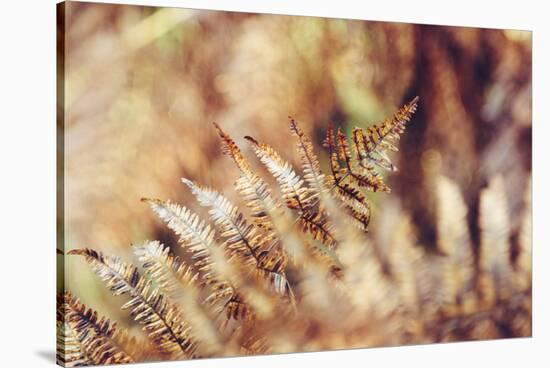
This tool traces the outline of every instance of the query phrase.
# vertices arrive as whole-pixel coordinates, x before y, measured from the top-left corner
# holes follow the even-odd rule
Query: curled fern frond
[[[150,281],[140,275],[136,267],[126,263],[117,257],[106,256],[92,249],[77,249],[69,252],[69,254],[83,256],[95,272],[100,277],[115,296],[126,294],[130,296],[131,300],[122,306],[123,310],[130,309],[130,313],[136,321],[143,325],[152,343],[156,345],[159,350],[173,358],[188,357],[194,357],[197,348],[197,344],[193,337],[189,335],[189,327],[182,317],[178,308],[167,300],[169,299],[157,289],[153,287]]]

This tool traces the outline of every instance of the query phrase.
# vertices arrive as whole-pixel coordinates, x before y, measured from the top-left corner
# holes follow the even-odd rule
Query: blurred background
[[[479,242],[477,227],[479,191],[498,172],[504,176],[510,214],[521,212],[522,194],[531,172],[531,32],[224,12],[69,2],[66,8],[65,40],[64,73],[65,98],[64,103],[65,205],[65,250],[88,247],[131,258],[130,244],[156,238],[177,250],[175,238],[141,200],[141,196],[175,200],[203,214],[179,180],[183,176],[215,188],[239,204],[232,185],[239,175],[228,158],[223,156],[212,124],[214,120],[234,138],[252,162],[257,163],[241,137],[248,134],[275,147],[283,156],[297,164],[298,158],[289,142],[288,115],[293,115],[312,138],[325,167],[327,157],[321,144],[329,120],[349,131],[355,126],[366,127],[383,119],[416,95],[420,96],[419,107],[400,143],[400,152],[393,156],[399,171],[387,178],[394,193],[370,195],[374,205],[373,226],[382,215],[385,200],[397,201],[401,209],[411,215],[421,244],[434,249],[436,235],[434,210],[433,179],[440,173],[458,182],[468,207],[468,220],[474,243]],[[110,296],[81,259],[66,258],[66,286],[94,308],[124,322],[125,314],[116,315],[118,301]],[[511,216],[512,234],[518,233],[519,217]]]

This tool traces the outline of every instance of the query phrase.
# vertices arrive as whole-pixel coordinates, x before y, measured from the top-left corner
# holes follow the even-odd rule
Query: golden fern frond
[[[187,248],[192,252],[194,264],[197,269],[207,274],[211,273],[211,266],[213,262],[210,255],[218,248],[215,239],[215,232],[205,221],[200,219],[199,216],[194,213],[187,208],[171,202],[157,199],[142,198],[142,201],[148,203],[151,208],[166,224],[174,233],[180,237],[180,242],[182,246]]]
[[[133,245],[134,254],[137,256],[143,267],[155,281],[162,293],[172,297],[174,299],[178,299],[183,294],[187,292],[194,292],[195,287],[194,284],[198,277],[189,266],[181,262],[178,257],[173,257],[170,253],[168,247],[164,247],[159,241],[147,241],[141,244]]]
[[[290,163],[282,159],[280,155],[270,146],[266,144],[260,143],[250,136],[246,136],[245,139],[250,142],[252,148],[260,160],[267,168],[279,184],[284,199],[288,208],[305,212],[315,205],[318,195],[310,188],[303,185],[304,181],[294,170]]]
[[[201,280],[216,291],[212,296],[211,300],[226,299],[234,293],[233,289],[229,283],[221,280],[219,275],[223,274],[223,265],[225,256],[215,241],[215,231],[203,220],[197,215],[185,207],[169,201],[164,201],[157,199],[151,199],[143,198],[142,201],[147,202],[155,213],[163,220],[172,231],[180,237],[180,243],[191,251],[194,268],[201,272]]]
[[[294,170],[290,163],[282,159],[274,149],[268,145],[260,143],[251,137],[247,136],[246,138],[251,144],[254,151],[261,161],[267,168],[279,184],[284,199],[288,208],[299,211],[299,222],[303,230],[310,232],[315,239],[323,241],[331,248],[335,246],[336,241],[331,231],[325,215],[315,208],[320,199],[320,192],[303,185],[304,181]],[[311,181],[315,180],[312,173]]]
[[[98,316],[96,311],[89,309],[76,298],[72,296],[68,291],[58,296],[58,305],[62,305],[61,312],[58,316],[58,321],[63,326],[65,338],[58,342],[58,360],[62,362],[67,366],[71,366],[84,364],[89,365],[101,365],[130,363],[135,362],[120,340],[122,332],[106,318]]]
[[[186,357],[190,358],[194,357],[197,344],[193,337],[189,336],[189,326],[182,318],[180,312],[176,306],[169,302],[168,298],[152,285],[150,281],[140,275],[136,267],[126,263],[117,257],[106,256],[92,249],[77,249],[69,252],[69,254],[83,256],[95,272],[100,277],[115,296],[119,295],[128,294],[132,299],[121,307],[123,310],[130,309],[130,313],[137,322],[144,325],[143,329],[147,332],[152,343],[156,345],[160,351],[174,358]]]
[[[194,267],[200,271],[202,283],[209,288],[209,294],[203,302],[220,313],[225,309],[225,314],[228,318],[243,319],[252,317],[252,311],[244,301],[229,280],[231,273],[231,268],[228,264],[224,252],[216,243],[214,230],[196,215],[186,208],[177,204],[156,199],[142,199],[149,204],[155,213],[178,235],[183,246],[191,249]]]
[[[486,302],[492,304],[498,300],[509,296],[511,291],[510,236],[510,228],[508,216],[508,209],[506,196],[503,179],[500,175],[490,180],[489,187],[482,190],[480,198],[479,224],[481,232],[480,258],[479,263],[481,274],[481,289]]]
[[[360,165],[356,165],[351,155],[347,136],[338,128],[336,135],[336,140],[340,159],[345,163],[343,170],[342,180],[349,177],[352,182],[359,187],[364,188],[370,191],[378,192],[378,191],[390,193],[390,189],[383,181],[381,176],[371,167],[365,167]]]
[[[318,240],[325,244],[330,248],[334,248],[336,241],[331,232],[330,226],[327,218],[321,213],[314,210],[309,210],[301,215],[299,219],[298,223],[304,232],[308,232],[312,235],[315,240]]]
[[[230,136],[223,131],[215,122],[214,125],[222,141],[222,146],[223,152],[231,157],[242,174],[236,183],[236,190],[242,195],[245,200],[247,205],[251,210],[251,214],[256,224],[267,229],[272,229],[272,224],[268,214],[274,211],[277,205],[271,194],[270,190],[266,183],[253,171],[237,145]]]
[[[272,220],[272,216],[277,216],[279,206],[273,198],[270,190],[266,183],[253,171],[241,152],[239,148],[230,136],[223,131],[215,122],[214,124],[222,141],[223,152],[231,157],[239,169],[241,174],[235,185],[237,190],[245,200],[247,205],[251,210],[251,214],[254,219],[254,223],[263,230],[263,243],[271,243],[261,254],[262,262],[265,268],[285,270],[287,261],[287,257],[280,243],[281,236],[274,231]],[[276,282],[281,280],[272,280]]]
[[[354,128],[353,134],[356,152],[361,166],[370,170],[373,164],[385,169],[391,171],[396,171],[397,169],[392,163],[388,156],[386,151],[398,151],[396,145],[400,139],[400,135],[405,131],[406,125],[417,108],[419,98],[416,97],[401,108],[391,117],[385,120],[381,123],[368,128],[366,132],[360,128]]]
[[[329,122],[327,129],[326,137],[323,144],[329,151],[331,174],[327,178],[327,183],[331,189],[336,188],[336,195],[340,200],[351,216],[355,220],[355,224],[363,231],[367,231],[370,220],[371,211],[370,204],[367,198],[363,195],[359,189],[350,184],[345,182],[347,174],[342,174],[342,170],[339,162],[338,147],[334,137],[334,130],[332,122]]]
[[[65,316],[66,305],[62,296],[58,295],[57,299],[56,320],[56,362],[62,366],[69,367],[81,366],[95,364],[79,336],[79,331],[73,326],[66,321]]]
[[[286,264],[282,259],[278,260],[274,260],[270,257],[267,248],[270,247],[272,239],[264,239],[262,233],[252,224],[248,224],[244,216],[226,197],[211,189],[201,187],[187,179],[183,178],[182,182],[188,186],[197,198],[200,205],[209,208],[209,213],[211,218],[221,231],[221,237],[225,239],[225,246],[229,254],[231,259],[237,258],[240,263],[250,267],[255,273],[265,277],[270,281],[269,284],[270,288],[282,294],[286,293],[290,289],[284,273],[284,269]],[[280,287],[284,284],[284,288]]]
[[[179,305],[186,320],[192,327],[190,331],[196,339],[201,342],[198,349],[202,352],[209,354],[213,354],[221,350],[221,341],[212,322],[208,313],[200,307],[199,291],[196,286],[196,282],[198,275],[187,265],[178,258],[171,255],[168,247],[164,247],[159,241],[148,241],[141,244],[133,246],[134,252],[145,270],[155,282],[161,291]]]
[[[297,148],[300,158],[305,181],[307,182],[310,188],[314,191],[316,196],[320,197],[322,193],[326,191],[325,182],[325,176],[321,171],[318,159],[314,151],[312,142],[303,132],[298,126],[296,122],[293,118],[290,118],[290,126],[292,134],[298,138]]]
[[[262,245],[260,233],[256,227],[247,223],[243,214],[225,197],[214,190],[208,188],[204,188],[187,179],[182,178],[182,182],[189,187],[191,191],[196,197],[201,206],[209,208],[209,213],[212,220],[220,229],[222,238],[226,239],[225,247],[227,248],[231,257],[239,257],[247,264],[254,266],[259,265],[260,261],[258,255],[261,250]]]
[[[57,325],[56,344],[57,345],[56,360],[57,364],[66,367],[71,367],[91,365],[95,364],[86,349],[80,338],[79,333],[76,329],[67,323],[57,321],[56,327]]]
[[[474,264],[473,251],[471,248],[471,241],[466,217],[467,215],[467,208],[463,200],[458,185],[444,177],[439,177],[436,183],[436,196],[437,242],[438,248],[446,256],[443,262],[443,279],[448,293],[447,298],[448,303],[454,305],[469,292],[473,292],[474,286]]]

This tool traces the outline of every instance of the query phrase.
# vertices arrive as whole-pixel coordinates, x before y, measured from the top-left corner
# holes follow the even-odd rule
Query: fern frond
[[[332,188],[336,188],[336,195],[345,207],[347,211],[355,221],[356,226],[363,231],[367,231],[370,222],[371,210],[369,201],[362,193],[359,189],[348,183],[344,182],[349,174],[347,173],[342,174],[342,170],[340,165],[338,152],[339,148],[334,136],[334,130],[332,122],[329,122],[327,129],[326,137],[323,144],[329,151],[331,174],[327,178],[327,184]]]
[[[299,222],[303,230],[310,232],[314,238],[325,242],[329,247],[333,247],[336,243],[324,214],[314,207],[319,203],[321,192],[304,185],[304,180],[297,174],[289,163],[281,158],[279,154],[268,145],[259,143],[254,138],[246,136],[246,139],[251,143],[252,147],[256,154],[274,177],[280,186],[284,198],[288,208],[299,211]],[[315,181],[321,179],[320,177],[315,178],[315,164],[311,164],[311,176],[310,181]],[[313,157],[309,159],[303,159],[313,162]],[[303,155],[307,154],[305,147]],[[303,166],[310,166],[308,163]]]
[[[214,230],[197,216],[188,209],[177,204],[154,199],[142,199],[150,204],[151,208],[155,211],[180,238],[183,246],[189,248],[193,254],[194,267],[198,268],[202,273],[201,277],[202,281],[209,289],[209,295],[205,298],[204,303],[212,308],[220,315],[224,310],[228,318],[233,317],[252,318],[252,311],[240,297],[235,287],[229,280],[232,274],[231,267],[227,262],[224,251],[216,244]],[[240,311],[236,314],[235,309]],[[234,301],[238,299],[238,304]]]
[[[142,244],[133,246],[134,252],[139,259],[143,267],[160,289],[161,292],[170,297],[172,301],[180,305],[184,316],[191,326],[191,333],[201,342],[199,349],[206,353],[212,354],[222,350],[221,342],[215,327],[212,323],[209,315],[201,308],[199,300],[199,291],[196,286],[196,281],[198,278],[198,274],[193,272],[191,268],[169,253],[169,248],[163,246],[159,241],[148,241]]]
[[[262,233],[252,224],[248,224],[242,213],[222,195],[213,190],[201,187],[187,179],[183,178],[182,182],[188,186],[197,198],[200,205],[209,208],[209,213],[214,223],[220,227],[221,235],[225,240],[225,246],[231,258],[236,258],[243,264],[249,267],[258,274],[267,277],[270,282],[269,285],[272,289],[278,292],[286,292],[289,286],[284,275],[284,270],[286,263],[282,260],[274,260],[269,255],[268,248],[272,243],[272,239],[264,239]],[[286,286],[284,290],[279,287],[282,278]]]
[[[273,198],[270,190],[266,183],[253,171],[237,145],[230,136],[223,131],[215,122],[214,125],[222,141],[223,152],[231,157],[240,171],[241,176],[236,183],[236,189],[242,195],[245,200],[247,205],[251,210],[254,221],[257,225],[271,230],[272,224],[268,214],[274,211],[277,206],[276,202]]]
[[[221,235],[226,241],[226,247],[232,257],[240,257],[247,264],[254,266],[260,262],[258,255],[261,250],[262,243],[261,236],[256,227],[247,223],[243,214],[225,197],[212,189],[200,187],[188,179],[182,178],[182,182],[190,188],[192,193],[195,195],[200,205],[209,208],[209,213],[211,218],[220,229]]]
[[[198,277],[189,266],[181,262],[178,258],[171,255],[168,247],[164,247],[159,241],[147,241],[142,244],[133,245],[134,254],[137,256],[143,267],[155,281],[162,293],[172,297],[174,299],[178,299],[184,292],[195,292],[195,283]]]
[[[239,169],[241,174],[235,185],[237,190],[241,195],[250,209],[255,224],[264,231],[263,238],[265,242],[271,242],[266,251],[261,254],[262,261],[268,268],[273,269],[269,264],[282,263],[282,267],[277,267],[277,269],[283,269],[287,262],[287,257],[280,243],[281,239],[281,234],[277,234],[274,230],[272,217],[278,215],[279,205],[273,198],[270,190],[266,183],[253,171],[241,152],[239,148],[230,136],[223,131],[215,122],[214,124],[222,141],[223,151],[231,157]]]
[[[305,181],[307,182],[310,188],[314,191],[316,196],[319,197],[328,189],[325,186],[325,176],[321,171],[318,159],[314,151],[312,142],[303,132],[298,126],[296,122],[293,118],[290,118],[290,126],[292,134],[298,138],[297,148],[300,158]]]
[[[187,357],[194,357],[197,344],[189,334],[189,326],[183,320],[177,307],[168,301],[166,296],[153,287],[150,281],[140,275],[136,267],[126,263],[117,257],[106,256],[92,249],[77,249],[69,252],[69,254],[83,256],[95,272],[100,277],[115,296],[126,294],[130,296],[131,300],[122,306],[123,310],[129,309],[132,316],[138,323],[142,324],[150,339],[162,352],[174,358]]]
[[[62,296],[58,295],[57,308],[56,314],[57,318],[56,323],[56,362],[65,367],[71,367],[89,365],[94,364],[91,354],[81,340],[78,330],[66,321],[65,316],[66,306]]]
[[[511,282],[510,277],[511,273],[510,254],[510,228],[508,216],[508,208],[503,179],[500,175],[490,181],[489,187],[482,190],[480,198],[479,227],[480,225],[481,237],[480,258],[479,263],[481,274],[481,288],[486,302],[491,304],[500,299],[508,297],[511,291]]]
[[[125,350],[120,338],[124,333],[117,329],[116,324],[112,324],[109,320],[103,317],[99,318],[97,312],[86,308],[86,306],[68,292],[59,296],[58,304],[63,304],[64,321],[71,332],[79,340],[77,345],[83,350],[82,353],[88,359],[90,364],[98,365],[119,364],[130,363],[134,362],[129,352]]]
[[[259,142],[249,136],[245,136],[247,140],[260,160],[267,168],[279,184],[284,199],[286,203],[287,207],[304,212],[315,205],[318,195],[310,188],[303,185],[304,181],[294,170],[290,163],[282,159],[280,155],[270,146]]]
[[[283,274],[287,261],[287,256],[280,243],[280,238],[275,231],[272,217],[281,215],[276,212],[278,206],[273,199],[270,191],[266,183],[257,175],[251,170],[250,166],[243,156],[239,148],[231,138],[215,123],[214,124],[223,142],[224,152],[232,157],[241,172],[241,177],[237,180],[236,187],[239,192],[247,202],[247,206],[251,209],[254,222],[259,226],[264,229],[263,243],[272,243],[260,252],[258,257],[261,261],[262,267],[256,269],[280,295],[287,293],[292,298],[292,292],[286,278]],[[273,270],[281,270],[278,272],[273,272]]]
[[[318,240],[325,244],[330,248],[332,248],[336,245],[336,241],[332,234],[327,218],[320,213],[313,210],[309,210],[301,215],[299,218],[299,224],[304,232],[308,232],[312,235],[315,240]]]
[[[192,253],[193,266],[202,273],[202,279],[205,284],[212,286],[216,289],[216,296],[214,299],[220,298],[224,299],[233,294],[233,289],[228,283],[220,281],[220,274],[224,274],[222,264],[225,257],[215,240],[215,231],[203,220],[197,215],[185,207],[169,201],[164,201],[157,199],[151,199],[143,198],[142,201],[148,203],[152,209],[180,239],[182,246],[188,248]]]
[[[376,192],[378,191],[390,193],[389,187],[383,182],[382,178],[372,167],[368,166],[354,165],[350,150],[347,136],[339,129],[338,130],[336,136],[336,140],[340,159],[346,164],[343,169],[345,177],[349,177],[352,182],[358,186],[367,190]]]
[[[417,108],[419,98],[416,97],[401,108],[390,118],[379,124],[368,128],[366,132],[358,127],[354,129],[353,134],[356,152],[361,166],[369,170],[373,164],[390,171],[396,171],[397,169],[392,163],[388,156],[386,151],[398,151],[396,145],[400,139],[400,135],[405,131],[406,125]]]

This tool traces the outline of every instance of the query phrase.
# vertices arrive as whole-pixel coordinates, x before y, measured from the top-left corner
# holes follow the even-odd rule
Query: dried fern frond
[[[141,244],[133,245],[134,254],[137,256],[143,267],[150,275],[163,293],[176,299],[182,294],[195,291],[195,283],[198,277],[189,266],[181,262],[178,258],[171,255],[168,247],[164,247],[159,241],[147,241]]]
[[[87,352],[86,348],[79,337],[79,331],[65,320],[66,306],[63,295],[62,294],[57,296],[56,323],[56,362],[62,366],[73,367],[94,364],[91,357],[91,354]]]
[[[155,213],[165,222],[170,229],[180,237],[180,242],[182,246],[188,248],[192,253],[193,267],[201,272],[201,281],[215,290],[215,294],[212,295],[212,299],[225,299],[233,294],[234,291],[230,284],[223,280],[222,275],[226,274],[225,260],[225,256],[223,252],[217,244],[215,238],[215,231],[203,220],[197,215],[186,208],[175,203],[154,199],[143,198],[142,201],[147,202]]]
[[[230,136],[223,131],[215,122],[214,125],[222,141],[222,148],[223,152],[231,157],[240,171],[241,175],[236,184],[236,189],[243,197],[247,205],[251,210],[254,221],[257,225],[270,230],[272,226],[269,214],[273,212],[278,205],[273,198],[270,190],[266,183],[253,171],[237,145]]]
[[[398,110],[392,117],[385,120],[381,123],[368,128],[366,132],[358,127],[354,129],[353,134],[356,152],[361,166],[370,170],[373,164],[390,171],[395,171],[398,169],[392,163],[387,154],[387,150],[392,151],[398,151],[396,145],[400,139],[400,135],[404,132],[407,124],[417,108],[419,97],[415,98]]]
[[[103,317],[99,318],[97,312],[89,309],[76,298],[72,296],[68,291],[58,296],[58,304],[62,306],[61,313],[57,315],[61,330],[61,338],[58,342],[58,360],[67,366],[86,365],[101,365],[130,363],[134,362],[124,343],[124,333],[117,329],[116,324],[112,324],[109,320]]]
[[[275,232],[273,228],[273,221],[272,216],[279,216],[279,205],[272,197],[271,192],[266,183],[253,171],[241,152],[239,148],[230,136],[223,131],[215,122],[214,124],[222,141],[223,152],[231,157],[239,169],[241,174],[235,185],[237,190],[246,202],[247,206],[251,209],[251,214],[254,219],[254,223],[263,230],[263,235],[264,243],[271,243],[261,254],[262,261],[264,268],[285,270],[287,261],[287,256],[282,248],[280,243],[281,235]],[[274,280],[276,284],[283,280],[275,274],[271,275],[280,279]]]
[[[317,194],[310,188],[303,185],[304,181],[294,170],[290,163],[282,159],[280,155],[270,146],[259,142],[250,136],[245,136],[247,140],[260,160],[267,168],[276,180],[280,186],[283,198],[289,208],[305,212],[316,204]]]
[[[370,191],[379,192],[385,192],[390,193],[390,189],[383,181],[382,177],[376,172],[372,166],[368,166],[357,164],[351,155],[347,136],[338,128],[336,135],[336,140],[340,159],[345,163],[343,170],[342,180],[349,177],[352,182],[360,188],[364,188]],[[360,156],[358,149],[356,147],[358,160]]]
[[[336,243],[335,237],[331,234],[330,227],[323,213],[314,207],[319,203],[319,197],[321,192],[304,185],[304,181],[294,170],[290,163],[282,159],[280,155],[272,148],[268,145],[260,143],[250,136],[245,137],[251,144],[254,151],[261,161],[267,168],[279,184],[284,199],[288,208],[298,211],[299,216],[298,220],[302,229],[312,234],[315,239],[323,241],[326,245],[332,248]],[[316,171],[313,163],[312,166],[306,170],[312,171],[310,181],[315,182],[321,178],[312,172]],[[312,161],[312,157],[305,160]],[[304,166],[311,166],[307,162]]]
[[[315,192],[315,196],[320,197],[321,193],[325,192],[327,189],[325,186],[325,176],[321,171],[318,159],[314,151],[312,142],[310,140],[297,125],[296,121],[292,118],[290,118],[290,126],[292,134],[297,137],[298,141],[297,146],[297,150],[299,154],[305,179],[311,189]]]
[[[271,239],[264,239],[261,232],[252,224],[249,225],[246,221],[243,214],[222,195],[213,190],[201,187],[187,179],[183,178],[182,181],[190,188],[192,192],[197,198],[200,205],[209,208],[209,214],[216,225],[220,227],[221,235],[225,240],[225,247],[228,251],[229,257],[239,259],[239,264],[243,264],[250,267],[256,273],[268,279],[270,288],[284,295],[289,288],[284,271],[285,263],[283,259],[275,260],[268,256],[269,252],[265,249],[271,245]]]
[[[177,307],[169,302],[167,297],[152,286],[151,282],[141,276],[135,266],[126,263],[117,257],[106,256],[92,249],[77,249],[69,252],[69,254],[83,256],[95,272],[105,283],[115,296],[126,294],[130,296],[131,300],[122,306],[123,310],[129,309],[133,318],[142,325],[152,342],[164,353],[173,358],[194,357],[197,344],[193,337],[189,335],[189,327],[183,319]]]
[[[334,130],[332,122],[329,122],[327,129],[326,137],[323,144],[329,151],[331,174],[327,178],[327,184],[331,189],[337,189],[333,193],[339,198],[343,205],[347,208],[348,212],[355,221],[356,225],[363,231],[367,231],[370,220],[371,212],[370,204],[368,200],[359,189],[350,184],[345,182],[345,180],[349,174],[346,170],[342,175],[342,170],[340,165],[338,152],[339,148],[334,137]]]
[[[229,280],[233,273],[223,251],[217,244],[214,230],[190,210],[177,204],[154,199],[142,199],[150,204],[151,208],[155,211],[180,238],[182,246],[189,248],[193,254],[194,267],[200,271],[202,283],[209,288],[209,294],[204,303],[210,306],[220,315],[225,309],[226,318],[245,319],[252,318],[252,311],[239,294]]]
[[[210,315],[201,307],[199,293],[196,283],[198,276],[189,266],[181,262],[177,257],[173,257],[169,252],[169,248],[163,246],[159,241],[147,241],[145,243],[133,246],[134,252],[145,270],[155,282],[161,292],[171,298],[173,302],[180,306],[184,317],[191,326],[191,332],[200,343],[199,349],[206,354],[214,354],[220,351],[222,347],[221,341],[214,325],[211,320],[212,315]]]

